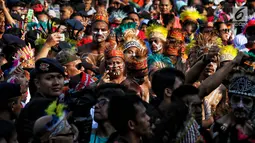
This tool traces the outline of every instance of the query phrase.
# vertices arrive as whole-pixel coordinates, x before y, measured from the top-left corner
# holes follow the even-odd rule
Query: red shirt
[[[139,30],[139,33],[137,35],[140,39],[145,40],[146,38],[145,33],[143,31]]]

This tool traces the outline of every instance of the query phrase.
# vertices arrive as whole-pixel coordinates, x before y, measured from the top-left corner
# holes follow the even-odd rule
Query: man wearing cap
[[[84,67],[83,69],[82,63],[80,59],[76,54],[76,52],[75,52],[70,49],[66,49],[61,51],[57,54],[56,58],[61,64],[65,69],[65,74],[66,74],[69,81],[69,86],[71,89],[80,90],[88,86],[92,83],[94,83],[94,81],[92,77],[88,74],[84,72]]]
[[[48,105],[58,98],[62,93],[63,92],[64,80],[64,69],[58,61],[54,59],[47,58],[43,58],[38,60],[37,60],[35,64],[35,72],[36,76],[34,82],[36,86],[37,90],[35,94],[36,95],[33,95],[31,100],[22,111],[20,115],[18,122],[17,120],[17,125],[18,139],[20,143],[27,143],[32,138],[33,134],[33,129],[32,129],[35,121],[39,118],[43,116],[45,112],[44,110],[48,107]]]
[[[6,83],[1,83],[0,86],[1,99],[0,102],[0,119],[3,120],[13,120],[17,118],[20,112],[22,107],[21,106],[21,95],[22,95],[20,91],[21,91],[20,85],[16,84]]]

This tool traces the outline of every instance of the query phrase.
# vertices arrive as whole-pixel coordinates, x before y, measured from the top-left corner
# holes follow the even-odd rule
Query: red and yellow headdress
[[[198,20],[206,21],[207,18],[199,13],[196,9],[197,8],[191,7],[189,7],[185,9],[180,15],[180,20],[183,22],[187,20],[194,21],[192,22],[198,23]]]
[[[164,27],[160,25],[152,24],[154,25],[152,25],[148,27],[147,26],[146,34],[147,38],[159,38],[164,41],[166,41],[167,36],[168,32],[168,30]]]
[[[175,39],[179,41],[183,41],[184,43],[185,38],[185,34],[181,29],[175,28],[171,30],[168,32],[168,37],[174,38]]]
[[[109,48],[105,50],[104,57],[106,60],[109,59],[113,58],[114,57],[119,57],[123,59],[124,61],[124,55],[122,50],[113,48]]]
[[[93,23],[97,21],[103,21],[107,23],[108,24],[109,24],[108,13],[103,11],[99,11],[101,12],[97,12],[96,15],[95,13],[92,19],[92,21]]]

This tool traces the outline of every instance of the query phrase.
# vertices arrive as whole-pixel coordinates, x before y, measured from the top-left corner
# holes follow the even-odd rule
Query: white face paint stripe
[[[153,41],[152,45],[154,45],[157,49],[153,52],[157,52],[162,49],[162,44],[160,43],[158,44]]]

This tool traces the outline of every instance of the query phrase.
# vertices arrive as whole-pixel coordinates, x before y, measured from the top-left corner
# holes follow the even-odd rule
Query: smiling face
[[[38,92],[42,93],[43,95],[50,96],[58,96],[62,94],[62,90],[64,86],[64,79],[63,75],[59,73],[54,72],[52,73],[48,73],[42,74],[35,79],[35,84],[38,90]]]
[[[102,21],[97,21],[99,22],[95,22],[92,26],[92,31],[93,41],[96,41],[94,42],[99,43],[104,42],[107,38],[109,34],[109,31],[107,23],[106,23]]]
[[[230,36],[230,30],[227,26],[227,25],[223,23],[220,25],[219,34],[220,32],[220,37],[222,40],[223,41],[228,41]]]
[[[161,0],[160,7],[160,11],[161,9],[162,14],[169,14],[172,8],[172,4],[171,4],[170,0]]]

